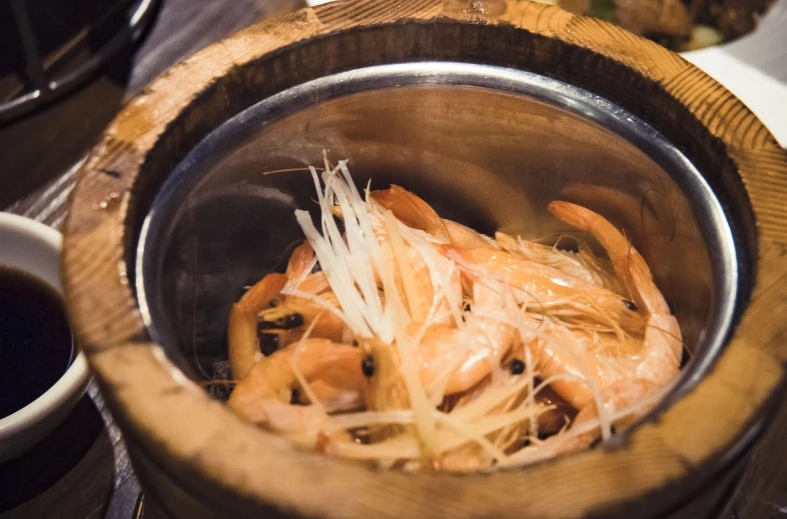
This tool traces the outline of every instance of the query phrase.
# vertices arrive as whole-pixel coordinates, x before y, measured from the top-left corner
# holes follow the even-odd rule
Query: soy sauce
[[[6,417],[29,404],[48,390],[65,373],[74,355],[73,340],[64,306],[60,295],[44,281],[16,269],[0,267],[0,418]]]

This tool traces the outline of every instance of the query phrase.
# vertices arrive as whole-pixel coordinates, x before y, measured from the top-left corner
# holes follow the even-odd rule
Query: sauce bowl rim
[[[87,361],[83,352],[77,348],[72,362],[60,378],[40,396],[19,410],[0,419],[0,442],[7,442],[29,433],[60,408],[71,402],[75,404],[85,391],[89,380],[89,373]],[[20,235],[40,244],[44,248],[52,249],[59,260],[62,250],[62,236],[58,231],[44,224],[28,218],[10,213],[0,212],[0,242],[7,235]],[[21,454],[35,443],[34,442],[20,450],[9,444],[0,449],[0,461],[13,458]],[[40,275],[25,265],[16,263],[4,263],[4,264],[41,279]],[[60,422],[65,414],[48,426],[53,430]],[[64,296],[62,286],[51,286],[62,297]],[[57,272],[60,279],[59,262],[55,265],[47,265]],[[49,431],[43,434],[39,431],[43,438]]]

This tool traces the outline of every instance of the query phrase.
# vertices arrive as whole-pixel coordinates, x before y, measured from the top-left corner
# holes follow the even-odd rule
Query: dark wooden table
[[[189,0],[165,0],[150,32],[140,47],[117,57],[97,78],[70,98],[19,122],[0,128],[0,207],[59,228],[65,215],[67,199],[73,185],[76,171],[95,140],[122,105],[168,67],[202,47],[262,18],[304,6],[301,0],[215,0],[200,2]],[[0,466],[0,519],[35,518],[82,519],[86,518],[131,519],[141,491],[126,453],[120,433],[106,409],[95,385],[91,384],[86,396],[59,429],[24,457]],[[755,451],[737,492],[723,516],[748,519],[787,518],[787,402],[787,396],[780,401],[777,417]]]

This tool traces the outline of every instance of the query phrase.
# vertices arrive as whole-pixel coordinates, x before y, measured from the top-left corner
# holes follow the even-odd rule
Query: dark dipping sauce
[[[4,418],[28,405],[54,385],[66,371],[73,358],[73,340],[63,302],[59,294],[44,281],[16,269],[0,266],[0,418]]]

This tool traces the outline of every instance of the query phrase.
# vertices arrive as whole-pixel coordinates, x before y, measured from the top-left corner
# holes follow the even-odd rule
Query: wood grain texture
[[[784,440],[787,436],[787,395],[783,395],[777,405],[779,409],[777,416],[766,434],[753,454],[747,470],[743,476],[730,508],[732,519],[778,519],[784,515],[784,510],[787,506],[787,465],[781,461],[787,458],[787,447]]]
[[[777,209],[787,186],[787,159],[766,130],[738,100],[697,69],[655,44],[598,21],[578,17],[552,7],[522,2],[494,3],[481,10],[469,2],[422,0],[387,2],[363,0],[303,10],[250,28],[207,48],[165,73],[125,108],[110,127],[79,176],[65,228],[64,284],[74,323],[111,406],[131,444],[147,481],[171,485],[183,501],[170,511],[189,517],[250,516],[275,513],[329,517],[510,517],[651,516],[699,491],[719,465],[719,456],[735,445],[757,421],[784,378],[787,324],[771,316],[786,302],[781,263],[786,249],[785,218]],[[681,144],[725,205],[757,270],[750,301],[730,342],[711,373],[696,388],[653,421],[640,426],[620,448],[591,450],[518,471],[464,477],[373,471],[332,458],[296,450],[287,441],[242,423],[176,370],[159,347],[149,342],[126,274],[145,207],[174,165],[208,132],[255,101],[314,77],[362,66],[411,60],[444,59],[495,64],[537,72],[587,88],[644,118],[672,140]]]

